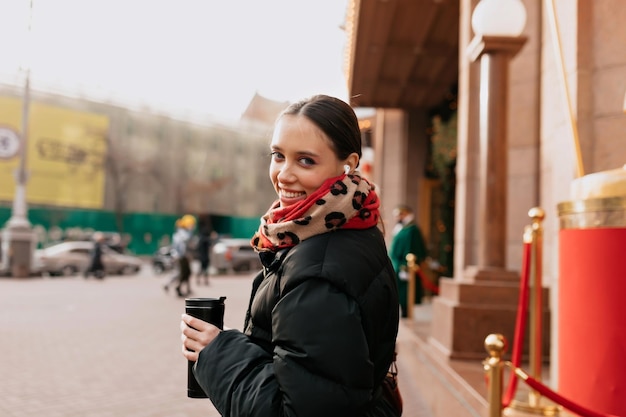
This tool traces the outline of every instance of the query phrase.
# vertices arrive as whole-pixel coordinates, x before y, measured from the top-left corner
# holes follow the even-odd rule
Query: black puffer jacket
[[[254,416],[271,417],[284,416],[313,417],[394,416],[377,389],[393,358],[398,327],[398,302],[394,271],[388,258],[384,238],[377,227],[364,230],[339,230],[310,238],[264,262],[266,270],[255,278],[244,333],[232,330],[223,332],[201,352],[195,370],[196,378],[222,415],[235,417]]]

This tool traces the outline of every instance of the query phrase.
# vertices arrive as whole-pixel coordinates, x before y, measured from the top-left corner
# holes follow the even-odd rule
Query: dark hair
[[[353,153],[357,153],[360,160],[362,152],[361,146],[361,135],[357,117],[351,106],[345,102],[337,98],[325,95],[316,95],[292,104],[283,111],[281,115],[302,115],[308,118],[330,138],[333,147],[339,159],[344,159]]]

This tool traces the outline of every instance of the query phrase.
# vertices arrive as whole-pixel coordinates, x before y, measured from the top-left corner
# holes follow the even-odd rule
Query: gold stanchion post
[[[489,405],[488,417],[501,417],[502,413],[503,372],[504,363],[502,359],[507,346],[506,339],[502,334],[490,334],[485,339],[484,345],[486,350],[489,355],[483,362],[483,367],[488,380],[488,391],[487,398]]]
[[[414,315],[413,312],[415,304],[415,293],[416,285],[415,281],[416,277],[416,268],[419,268],[416,263],[417,259],[415,254],[410,253],[406,255],[407,265],[408,278],[407,289],[407,318],[412,320]]]
[[[531,225],[526,228],[524,239],[525,243],[529,232],[531,236],[530,268],[529,333],[529,374],[538,381],[542,381],[543,345],[543,290],[542,275],[543,229],[542,222],[545,217],[545,211],[537,206],[529,210],[528,214],[531,219]],[[560,407],[552,405],[541,404],[541,395],[535,390],[530,390],[527,403],[512,401],[511,408],[529,413],[547,416],[559,416]]]
[[[531,275],[530,286],[530,296],[529,317],[530,321],[529,346],[529,362],[531,374],[535,379],[541,381],[542,377],[543,308],[542,259],[542,247],[543,233],[542,222],[545,217],[545,212],[540,208],[536,207],[531,209],[528,213],[532,220],[531,224],[532,230],[531,257],[530,271]],[[529,393],[529,404],[533,407],[539,407],[540,394],[534,390]]]

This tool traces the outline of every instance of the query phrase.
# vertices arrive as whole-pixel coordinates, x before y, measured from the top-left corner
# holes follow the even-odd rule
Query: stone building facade
[[[559,285],[559,216],[556,205],[575,197],[571,191],[574,183],[584,175],[622,168],[626,162],[626,115],[624,111],[626,80],[626,4],[619,0],[582,0],[560,1],[522,0],[528,14],[523,34],[528,40],[509,65],[507,125],[507,169],[505,271],[520,273],[524,227],[530,223],[529,209],[540,206],[545,212],[543,250],[543,283],[549,291],[549,308],[552,312],[550,336],[553,371],[558,369],[557,349]],[[458,88],[458,142],[456,164],[454,271],[450,271],[448,285],[458,288],[470,280],[467,273],[478,263],[479,233],[478,226],[480,181],[479,104],[481,92],[480,64],[469,59],[468,48],[474,36],[471,25],[471,16],[478,0],[468,0],[414,3],[398,1],[378,2],[350,1],[348,13],[348,69],[350,93],[360,105],[378,108],[372,133],[376,157],[374,179],[381,186],[386,220],[391,221],[391,210],[396,203],[405,202],[415,207],[422,229],[429,230],[431,186],[424,174],[428,152],[430,107],[414,93],[409,97],[394,93],[406,84],[405,92],[427,91],[441,99],[454,83]],[[470,352],[457,352],[451,341],[456,333],[477,330],[455,324],[454,311],[460,301],[442,295],[438,303],[447,304],[448,317],[433,317],[433,326],[443,329],[431,339],[444,356],[471,356]],[[423,72],[421,78],[415,75],[418,68],[435,67],[452,47],[457,51],[457,72],[453,80],[448,79],[445,71]],[[456,44],[441,34],[443,26],[458,34]],[[395,74],[391,66],[413,69],[402,74]],[[555,4],[556,19],[552,19],[546,6]],[[477,358],[485,354],[480,344],[473,353]],[[439,90],[432,89],[438,82],[443,84]],[[578,163],[577,148],[580,152],[582,163]],[[411,28],[401,22],[413,21]],[[369,66],[357,65],[368,60]]]

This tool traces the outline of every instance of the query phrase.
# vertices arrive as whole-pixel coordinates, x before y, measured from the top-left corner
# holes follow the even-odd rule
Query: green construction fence
[[[28,218],[38,237],[38,247],[42,247],[72,235],[89,233],[95,231],[119,233],[127,244],[128,250],[138,255],[149,255],[155,252],[160,246],[169,242],[174,231],[175,221],[182,215],[150,213],[123,213],[119,222],[117,213],[100,210],[86,210],[65,208],[31,207],[28,211]],[[209,215],[211,228],[223,236],[228,236],[238,238],[251,238],[259,224],[259,218],[250,218],[215,215]],[[0,206],[0,229],[4,226],[11,216],[11,207]]]

